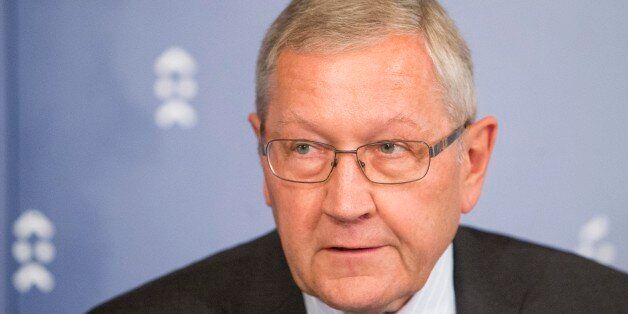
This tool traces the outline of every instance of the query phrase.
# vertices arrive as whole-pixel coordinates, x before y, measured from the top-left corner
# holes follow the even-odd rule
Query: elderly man
[[[497,133],[497,122],[492,116],[477,120],[471,59],[468,48],[442,7],[434,0],[381,1],[367,0],[294,0],[270,27],[262,45],[257,67],[257,111],[248,117],[259,142],[260,161],[264,172],[264,198],[273,211],[278,230],[246,244],[218,254],[137,289],[97,308],[95,312],[136,312],[321,313],[355,312],[440,313],[580,312],[628,312],[628,276],[570,254],[459,226],[460,215],[471,211],[478,200]]]

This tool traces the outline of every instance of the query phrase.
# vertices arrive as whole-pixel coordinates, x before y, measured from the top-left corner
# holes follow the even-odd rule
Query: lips
[[[342,253],[366,253],[375,251],[383,247],[385,247],[381,245],[376,245],[378,246],[359,246],[355,247],[341,246],[335,246],[327,247],[326,250],[331,252]]]

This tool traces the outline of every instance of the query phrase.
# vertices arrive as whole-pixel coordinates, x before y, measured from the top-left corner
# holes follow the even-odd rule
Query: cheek
[[[271,200],[274,215],[278,228],[284,231],[293,230],[293,232],[301,232],[304,236],[311,232],[315,227],[320,217],[320,210],[323,196],[320,190],[308,185],[287,182],[273,177],[274,178],[267,178],[269,193]]]
[[[392,186],[388,189],[383,189],[374,196],[379,214],[384,222],[399,241],[399,250],[404,261],[408,267],[413,268],[417,265],[424,265],[430,261],[435,261],[453,238],[458,227],[460,216],[458,197],[459,190],[457,184],[453,184],[456,180],[457,172],[455,168],[450,169],[434,167],[424,179],[406,186]]]
[[[315,230],[321,218],[321,206],[324,195],[321,188],[316,185],[309,185],[292,183],[281,180],[269,173],[270,177],[266,176],[266,180],[275,220],[280,237],[285,256],[294,280],[301,289],[312,294],[307,283],[312,282],[312,264],[317,246],[315,234]]]
[[[295,266],[301,268],[307,267],[308,261],[314,253],[313,249],[316,245],[314,233],[321,217],[321,206],[324,195],[322,189],[315,184],[310,185],[287,182],[274,177],[271,173],[267,172],[265,176],[274,217],[278,231],[281,237],[283,247],[287,258],[291,267]]]

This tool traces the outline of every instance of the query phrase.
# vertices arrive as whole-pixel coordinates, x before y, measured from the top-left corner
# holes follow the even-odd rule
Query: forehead
[[[394,123],[401,123],[428,128],[437,127],[444,114],[441,99],[441,92],[437,82],[433,64],[425,48],[423,40],[420,36],[406,35],[389,36],[369,46],[351,51],[331,54],[298,52],[291,50],[283,50],[279,56],[269,92],[269,106],[266,120],[269,129],[285,127],[290,124],[299,124],[308,123],[322,129],[331,127],[338,131],[355,131],[365,127]]]

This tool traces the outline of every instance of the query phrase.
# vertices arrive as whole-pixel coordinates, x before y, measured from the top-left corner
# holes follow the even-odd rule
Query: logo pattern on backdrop
[[[157,126],[163,129],[167,129],[177,125],[182,128],[187,129],[194,127],[198,121],[196,110],[188,103],[197,95],[198,85],[194,78],[197,69],[196,62],[192,56],[186,51],[179,47],[171,47],[162,53],[157,59],[154,66],[154,70],[157,77],[153,87],[154,95],[163,102],[159,107],[155,113],[155,122]]]
[[[42,213],[33,209],[24,212],[15,222],[13,226],[13,230],[16,240],[12,248],[12,252],[15,259],[20,265],[13,277],[13,282],[15,289],[24,294],[34,287],[43,292],[51,292],[54,287],[54,276],[43,266],[53,261],[55,256],[55,248],[51,241],[55,232],[55,228],[51,221]]]
[[[581,226],[579,234],[579,242],[576,248],[577,253],[585,257],[595,260],[600,263],[610,265],[615,261],[616,255],[616,248],[612,243],[603,240],[610,233],[610,220],[608,216],[604,215],[600,215],[591,219]]]

